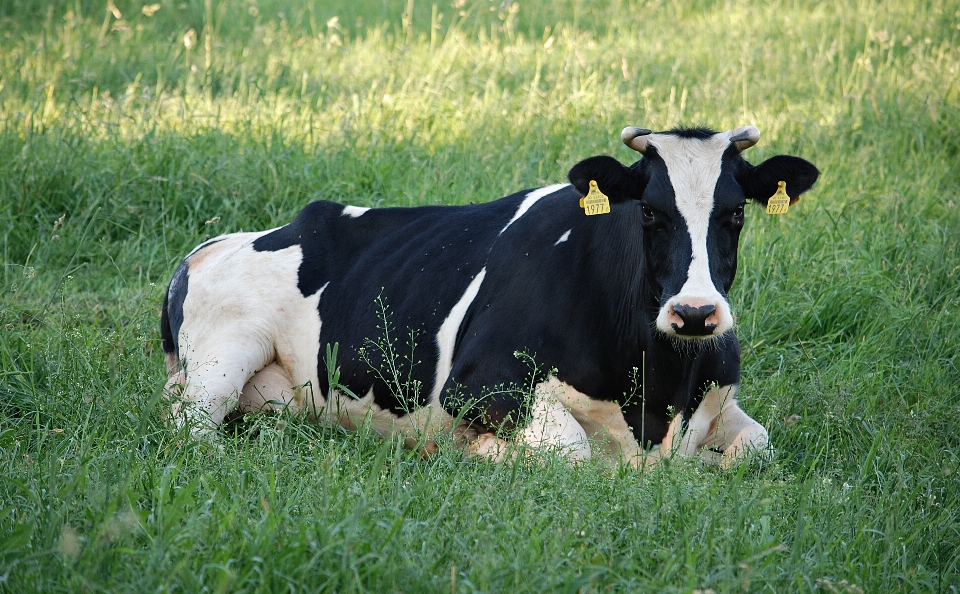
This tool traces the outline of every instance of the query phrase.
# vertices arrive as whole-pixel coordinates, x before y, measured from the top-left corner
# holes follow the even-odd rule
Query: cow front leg
[[[591,449],[586,432],[570,411],[561,401],[563,387],[554,377],[538,385],[534,392],[534,400],[530,415],[530,421],[527,426],[517,431],[511,443],[490,433],[480,435],[467,449],[467,456],[472,457],[479,457],[497,461],[504,461],[514,452],[525,447],[535,449],[546,449],[555,451],[571,460],[583,460],[591,457]]]
[[[687,423],[683,422],[682,415],[678,414],[670,424],[666,436],[658,449],[648,457],[647,461],[673,456],[691,457],[698,456],[707,461],[718,463],[725,466],[752,453],[766,453],[768,445],[768,434],[764,428],[740,409],[735,398],[737,385],[726,385],[709,389]]]

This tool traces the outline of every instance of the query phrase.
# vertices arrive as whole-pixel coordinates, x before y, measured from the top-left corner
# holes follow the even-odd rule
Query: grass
[[[163,1],[150,17],[138,1],[61,0],[0,5],[0,487],[0,589],[7,591],[695,591],[948,592],[960,590],[960,77],[960,3],[948,0],[889,2],[708,1],[510,2],[296,2],[292,0]],[[744,349],[743,407],[769,429],[778,454],[771,464],[723,470],[678,462],[645,474],[589,463],[573,466],[547,456],[502,466],[467,462],[454,450],[423,461],[393,442],[274,416],[258,417],[212,444],[195,442],[165,427],[159,389],[165,379],[157,327],[163,290],[179,258],[208,235],[283,225],[310,199],[333,199],[366,206],[480,202],[523,188],[562,180],[576,160],[602,152],[628,162],[635,156],[616,137],[625,124],[661,129],[687,123],[728,129],[750,122],[765,134],[747,156],[754,162],[783,151],[811,158],[825,173],[814,190],[780,219],[752,209],[741,243],[740,273],[731,296]]]

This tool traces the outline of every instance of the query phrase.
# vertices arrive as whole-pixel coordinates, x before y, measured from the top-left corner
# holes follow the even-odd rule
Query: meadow
[[[0,589],[11,592],[608,592],[958,592],[960,578],[960,1],[528,0],[327,0],[37,0],[0,3]],[[781,218],[749,208],[732,299],[743,349],[742,408],[769,429],[776,455],[770,462],[725,469],[681,460],[641,472],[590,462],[573,465],[548,454],[500,465],[470,461],[450,448],[427,460],[365,431],[350,433],[285,415],[260,415],[231,427],[213,442],[194,440],[165,426],[159,312],[164,290],[180,258],[207,236],[283,225],[310,200],[330,199],[360,206],[466,204],[565,179],[570,166],[589,155],[610,154],[629,164],[637,156],[618,140],[626,124],[661,130],[683,124],[725,129],[752,123],[764,136],[744,157],[755,163],[779,152],[807,157],[824,172],[818,184]]]

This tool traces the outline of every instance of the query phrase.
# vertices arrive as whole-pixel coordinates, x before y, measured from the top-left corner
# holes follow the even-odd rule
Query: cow
[[[527,190],[482,204],[371,209],[325,201],[311,202],[288,224],[268,231],[232,233],[208,240],[190,252],[175,271],[162,305],[161,332],[169,378],[165,388],[174,425],[208,436],[230,415],[283,408],[350,429],[367,426],[384,436],[399,434],[408,446],[431,454],[444,435],[472,456],[500,461],[519,452],[553,448],[574,461],[599,455],[636,466],[670,456],[695,457],[726,464],[769,448],[767,430],[737,406],[741,352],[727,295],[736,275],[738,243],[748,199],[764,205],[784,183],[791,203],[814,184],[821,172],[811,163],[796,156],[776,155],[754,167],[740,155],[760,139],[759,129],[747,125],[727,132],[682,127],[658,133],[635,127],[624,128],[620,138],[641,157],[629,167],[610,156],[594,156],[577,163],[568,173],[569,182]]]

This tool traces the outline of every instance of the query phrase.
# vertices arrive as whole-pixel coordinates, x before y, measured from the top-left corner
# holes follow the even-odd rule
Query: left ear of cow
[[[591,180],[596,181],[601,192],[608,196],[611,202],[620,202],[630,199],[639,199],[644,189],[644,184],[637,172],[625,166],[613,157],[603,155],[591,157],[576,164],[568,173],[568,179],[580,194],[584,195],[588,193]]]
[[[748,164],[738,177],[738,181],[742,187],[746,197],[755,200],[764,205],[777,192],[779,180],[786,182],[786,190],[792,203],[796,202],[801,194],[811,188],[818,179],[820,172],[816,166],[802,158],[786,155],[777,155],[755,166]]]

